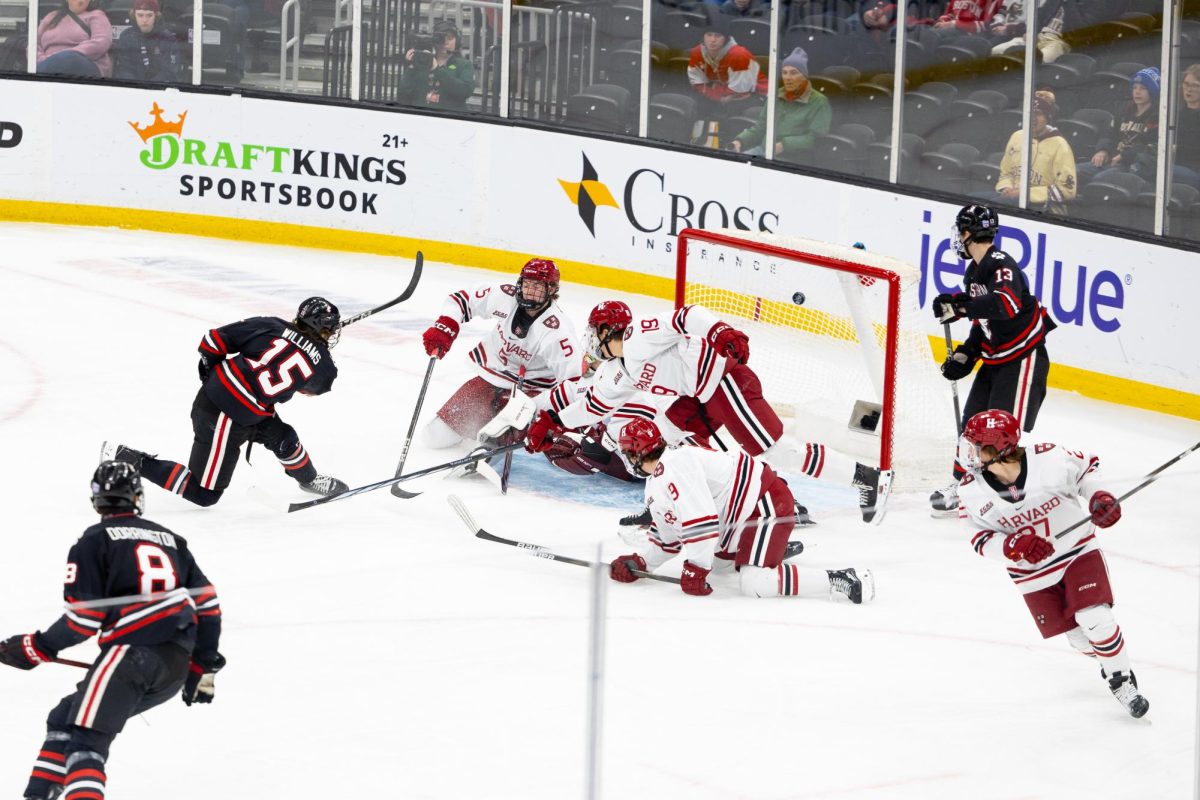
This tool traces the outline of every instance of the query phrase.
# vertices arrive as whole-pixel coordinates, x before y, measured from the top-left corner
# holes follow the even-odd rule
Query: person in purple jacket
[[[100,8],[99,0],[66,0],[60,8],[51,12],[42,20],[37,29],[37,73],[89,77],[112,77],[112,65],[108,52],[112,45],[112,28],[107,16]]]

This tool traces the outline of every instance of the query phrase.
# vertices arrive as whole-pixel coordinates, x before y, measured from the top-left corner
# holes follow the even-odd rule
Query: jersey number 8
[[[165,551],[157,545],[142,542],[134,550],[138,562],[139,576],[139,592],[144,595],[171,591],[178,587],[178,580],[173,563]]]

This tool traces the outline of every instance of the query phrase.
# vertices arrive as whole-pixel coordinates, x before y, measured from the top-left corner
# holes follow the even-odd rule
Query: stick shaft
[[[394,476],[400,478],[413,439],[425,396],[430,383],[433,371],[438,359],[437,357],[430,357],[404,444]],[[392,494],[410,499],[416,495],[401,489],[397,483],[391,488]]]
[[[527,552],[537,557],[590,568],[595,567],[597,563],[589,560],[579,559],[554,553],[538,545],[508,539],[494,535],[483,529],[478,529],[475,533],[476,537],[482,539],[512,546]],[[676,584],[680,583],[680,579],[634,569],[630,571],[638,577],[663,582]]]
[[[955,414],[956,428],[956,438],[962,431],[962,416],[957,381],[951,381],[951,387]],[[953,347],[950,326],[950,322],[943,322],[947,354],[947,358],[953,357]]]
[[[508,487],[513,455],[512,451],[505,453],[501,475],[501,494],[506,496]],[[525,365],[520,365],[518,379],[513,389],[511,397],[515,398],[518,393],[522,391],[525,379],[526,368]]]
[[[417,251],[415,258],[414,271],[409,284],[401,295],[381,305],[346,318],[340,323],[339,328],[343,328],[389,308],[410,298],[414,292],[419,282],[423,269],[423,252]]]

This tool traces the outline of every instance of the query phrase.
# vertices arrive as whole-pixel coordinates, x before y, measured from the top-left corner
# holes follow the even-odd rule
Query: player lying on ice
[[[1017,446],[1022,428],[1015,417],[1005,410],[989,410],[973,415],[966,424],[959,444],[959,463],[968,469],[958,488],[959,513],[976,553],[1005,563],[1044,639],[1065,633],[1071,646],[1101,664],[1101,673],[1114,696],[1133,717],[1144,716],[1150,703],[1140,694],[1120,628],[1112,614],[1113,597],[1107,570],[1096,535],[1096,526],[1107,529],[1121,518],[1121,508],[1115,497],[1103,488],[1098,457],[1052,444],[1035,444],[1031,450]],[[1055,536],[1079,520],[1080,500],[1086,501],[1092,524],[1080,525],[1060,540]]]
[[[624,583],[638,579],[631,570],[652,570],[681,553],[685,557],[680,586],[686,594],[702,596],[713,592],[706,579],[714,567],[737,570],[741,592],[749,596],[846,597],[856,604],[874,599],[874,584],[869,570],[824,570],[785,563],[789,537],[795,525],[795,502],[787,483],[766,464],[742,452],[723,453],[700,447],[669,448],[654,421],[636,420],[623,427],[618,446],[636,470],[646,478],[645,498],[653,519],[648,542],[639,552],[621,556],[611,562],[611,578]]]
[[[586,430],[623,406],[649,399],[674,398],[664,415],[676,428],[705,440],[723,426],[743,450],[778,467],[814,478],[835,480],[857,488],[863,521],[878,524],[884,517],[893,475],[832,452],[819,443],[802,443],[784,433],[782,421],[762,395],[760,379],[748,365],[749,343],[747,335],[719,321],[703,306],[686,306],[671,314],[634,321],[628,305],[619,301],[605,301],[596,306],[589,316],[588,336],[590,354],[602,362],[595,376],[583,394],[558,411],[551,409],[540,411],[528,428],[527,445],[532,452],[546,452],[565,430]]]

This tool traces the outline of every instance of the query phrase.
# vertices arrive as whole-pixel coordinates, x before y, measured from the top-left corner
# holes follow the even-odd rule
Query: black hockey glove
[[[956,321],[966,316],[965,308],[968,298],[964,293],[950,294],[945,293],[937,295],[934,299],[932,306],[933,313],[936,320],[944,323]]]
[[[185,704],[189,706],[194,702],[207,704],[213,701],[215,690],[214,684],[215,674],[225,666],[227,660],[219,653],[214,653],[201,656],[194,654],[189,666],[188,674],[183,687],[182,698]]]
[[[941,367],[941,372],[947,380],[956,381],[966,377],[972,372],[976,359],[972,357],[960,346],[946,359]]]
[[[53,660],[55,656],[39,644],[39,637],[37,633],[12,636],[0,643],[0,663],[23,670],[29,670],[43,663]]]
[[[198,364],[198,371],[200,380],[202,383],[206,381],[211,371],[212,367],[209,362],[207,355],[202,354],[199,359]]]

